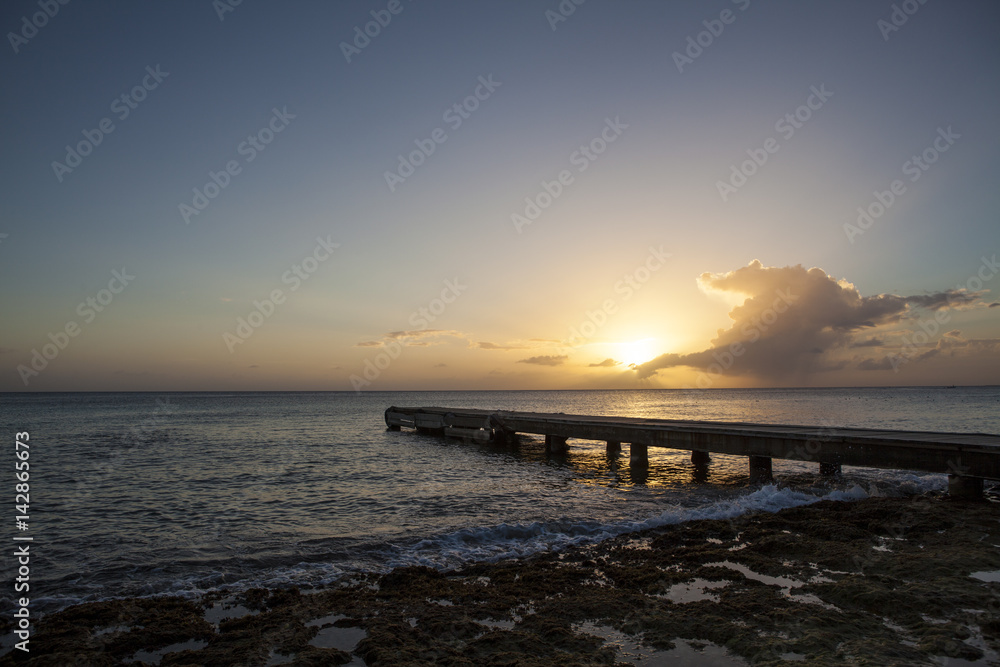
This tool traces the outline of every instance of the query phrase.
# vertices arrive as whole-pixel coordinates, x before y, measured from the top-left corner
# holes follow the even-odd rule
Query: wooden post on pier
[[[767,483],[772,481],[772,460],[770,457],[751,455],[749,458],[749,472],[751,484],[762,483]]]
[[[621,451],[622,447],[621,442],[615,441],[607,441],[606,448],[606,454],[613,454]]]

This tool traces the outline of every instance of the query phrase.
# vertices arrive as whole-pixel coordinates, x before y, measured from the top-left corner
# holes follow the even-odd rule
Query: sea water
[[[775,485],[750,486],[746,458],[713,455],[707,478],[696,475],[689,452],[650,448],[648,469],[630,467],[627,450],[609,455],[601,442],[571,440],[568,455],[546,456],[541,438],[523,435],[517,447],[501,447],[386,429],[382,414],[388,406],[439,406],[684,419],[969,432],[1000,433],[1000,387],[960,388],[569,391],[314,393],[72,393],[0,394],[0,428],[9,445],[4,460],[13,474],[15,432],[30,433],[30,521],[22,536],[31,536],[31,601],[36,612],[51,612],[78,602],[126,596],[236,591],[253,586],[320,586],[360,573],[413,564],[444,568],[565,548],[653,526],[813,503],[823,498],[848,501],[874,494],[895,495],[945,490],[945,475],[849,468],[836,480],[819,476],[817,463],[774,460]],[[9,554],[3,558],[4,579],[12,582],[17,562]],[[17,534],[11,506],[8,534]],[[4,592],[4,606],[13,606],[13,592]]]

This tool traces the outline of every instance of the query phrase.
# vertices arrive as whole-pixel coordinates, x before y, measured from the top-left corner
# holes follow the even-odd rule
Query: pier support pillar
[[[545,435],[545,449],[546,453],[555,454],[562,454],[566,453],[568,449],[567,442],[567,438],[553,435]]]
[[[497,428],[493,430],[493,442],[497,445],[513,445],[518,443],[517,434],[514,432],[507,431],[502,428]]]
[[[612,454],[621,451],[622,447],[621,442],[615,441],[607,441],[606,451],[608,454]]]
[[[841,466],[840,464],[820,462],[819,472],[821,476],[836,476],[841,474]]]
[[[711,459],[708,452],[693,450],[691,453],[691,459],[693,466],[693,481],[700,484],[706,482],[708,478],[708,465]]]
[[[392,431],[400,431],[401,429],[399,425],[389,425],[388,427],[387,425],[387,430]]]
[[[772,459],[769,457],[751,455],[749,458],[749,463],[750,481],[752,484],[757,483],[764,483],[772,481]]]
[[[630,443],[630,464],[634,466],[648,466],[648,448],[646,444]]]
[[[949,495],[954,498],[971,499],[981,499],[983,496],[983,479],[981,478],[962,475],[949,474],[948,479],[948,485]]]

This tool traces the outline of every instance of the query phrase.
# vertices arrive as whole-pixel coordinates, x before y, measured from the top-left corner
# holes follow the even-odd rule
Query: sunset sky
[[[0,8],[3,131],[0,135],[0,390],[368,390],[1000,384],[1000,131],[1000,5],[990,1],[693,2],[436,2],[401,0],[338,2],[55,3],[12,0]]]

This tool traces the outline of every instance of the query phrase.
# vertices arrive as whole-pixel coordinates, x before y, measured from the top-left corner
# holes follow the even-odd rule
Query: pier
[[[567,452],[569,438],[604,442],[610,454],[628,445],[631,466],[647,466],[649,446],[691,451],[692,465],[703,473],[708,470],[712,454],[747,456],[751,483],[762,483],[772,480],[772,458],[816,462],[822,475],[838,475],[843,465],[949,474],[949,494],[965,498],[982,497],[984,479],[1000,480],[1000,435],[806,426],[577,415],[437,407],[392,407],[385,410],[385,423],[391,431],[406,427],[424,432],[488,443],[514,443],[519,433],[543,436],[547,453],[556,454]]]

